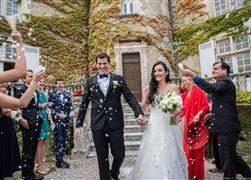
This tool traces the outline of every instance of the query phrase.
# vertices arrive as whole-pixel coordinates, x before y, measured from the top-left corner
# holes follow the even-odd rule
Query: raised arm
[[[197,85],[202,89],[208,93],[221,93],[227,90],[228,86],[228,79],[222,79],[213,84],[211,84],[195,74],[194,72],[188,69],[183,69],[185,70],[181,70],[181,72],[184,76],[188,76],[192,78],[195,84]]]
[[[16,61],[14,69],[2,72],[0,72],[0,83],[12,81],[20,79],[24,77],[26,72],[26,61],[24,53],[23,41],[22,37],[20,33],[16,31],[12,31],[11,36],[16,42]]]
[[[36,73],[31,82],[29,87],[25,92],[20,98],[20,99],[15,98],[4,94],[0,94],[0,107],[5,108],[14,108],[12,109],[19,108],[23,108],[27,106],[31,100],[33,96],[37,86],[37,83],[42,79],[44,75],[44,71],[38,73]]]

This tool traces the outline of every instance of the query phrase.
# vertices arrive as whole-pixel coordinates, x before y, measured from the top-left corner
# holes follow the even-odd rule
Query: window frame
[[[218,54],[222,54],[226,53],[231,52],[232,48],[231,46],[231,42],[229,38],[225,39],[215,42],[217,43],[217,50]],[[226,42],[230,43],[226,46]],[[223,45],[222,42],[223,44],[224,42],[224,46],[222,47],[219,46]],[[221,53],[221,49],[224,49],[223,53],[222,51]],[[229,50],[227,49],[229,46]]]
[[[250,52],[246,52],[242,53],[236,54],[236,58],[238,69],[238,73],[251,72],[251,59]],[[247,66],[250,67],[250,70],[246,70]],[[247,63],[244,61],[248,60],[249,62],[249,64],[245,64]],[[240,68],[242,68],[242,71],[240,71]],[[247,58],[244,56],[247,55]],[[241,59],[239,58],[240,56],[241,58]]]
[[[227,1],[228,0],[214,0],[213,3],[214,12],[215,16],[219,16],[227,12],[228,12]],[[224,2],[225,6],[225,9],[222,9],[223,4],[222,6],[221,3],[222,2]],[[218,1],[219,5],[217,7],[216,4]],[[216,11],[216,8],[218,8],[220,9]]]
[[[121,8],[121,14],[124,15],[128,15],[135,14],[135,6],[133,2],[123,2]]]
[[[244,1],[242,0],[229,0],[229,10],[232,11],[239,9],[241,9],[243,6]],[[234,7],[235,7],[234,9],[232,3],[234,3]]]
[[[11,15],[18,16],[19,14],[19,5],[18,0],[7,0],[6,3],[6,15],[10,15],[11,17]],[[9,6],[9,3],[11,3],[11,6]],[[8,12],[9,9],[11,12]],[[17,7],[14,7],[15,6]]]
[[[224,15],[225,13],[233,11],[240,9],[244,7],[244,0],[213,0],[213,7],[212,5],[215,18],[217,16],[219,16]],[[222,5],[223,1],[225,5],[225,9],[221,8],[224,6]],[[218,4],[217,6],[215,5]]]
[[[248,35],[240,35],[242,36],[238,36],[238,37],[234,39],[234,45],[236,51],[241,50],[249,48],[249,42]],[[239,43],[238,40],[239,38],[243,38],[243,36],[245,41],[242,41],[242,39],[241,40]]]
[[[9,44],[4,45],[4,51],[5,49],[4,54],[4,58],[7,60],[11,60],[15,61],[16,59],[16,47],[11,44],[7,43]]]

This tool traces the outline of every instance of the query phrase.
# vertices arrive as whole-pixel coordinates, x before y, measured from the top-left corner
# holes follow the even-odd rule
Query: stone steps
[[[126,125],[124,129],[124,133],[128,133],[132,132],[130,133],[139,132],[143,132],[144,130],[144,128],[139,126],[140,125]]]
[[[139,145],[140,147],[141,140],[137,141],[125,141],[124,145],[125,144],[126,153],[128,151],[138,151],[139,149]],[[91,142],[90,151],[91,152],[95,151],[95,149],[94,142]]]
[[[125,154],[127,156],[136,156],[138,152],[139,151],[126,151]],[[89,157],[96,157],[97,156],[95,151],[91,151],[88,156]],[[111,153],[112,152],[109,152],[109,156],[112,156]]]

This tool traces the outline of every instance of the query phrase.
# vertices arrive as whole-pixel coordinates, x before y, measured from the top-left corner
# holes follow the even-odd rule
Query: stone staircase
[[[136,156],[139,149],[144,129],[144,128],[139,126],[136,121],[134,117],[134,113],[133,112],[128,104],[123,104],[124,119],[125,123],[124,132],[125,145],[126,149],[126,156]],[[90,144],[88,157],[91,157],[96,156],[95,147],[92,138],[90,138]],[[75,113],[76,114],[78,113],[78,109],[81,102],[81,98],[79,97],[73,97],[73,101]],[[148,110],[145,114],[148,119],[149,113],[149,112]]]

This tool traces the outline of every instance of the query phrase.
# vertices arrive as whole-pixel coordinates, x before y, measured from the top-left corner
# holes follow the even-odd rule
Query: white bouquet
[[[168,92],[167,94],[163,95],[159,95],[157,98],[157,102],[160,109],[165,113],[170,112],[171,115],[174,116],[181,116],[181,111],[183,104],[183,102],[181,96],[174,92]],[[172,118],[171,124],[177,124],[172,121],[174,121],[173,117]]]
[[[167,94],[163,95],[159,95],[157,98],[157,102],[159,106],[159,107],[162,111],[166,113],[168,112],[172,113],[173,112],[176,110],[181,108],[183,104],[181,96],[178,95],[174,92],[168,92]]]

